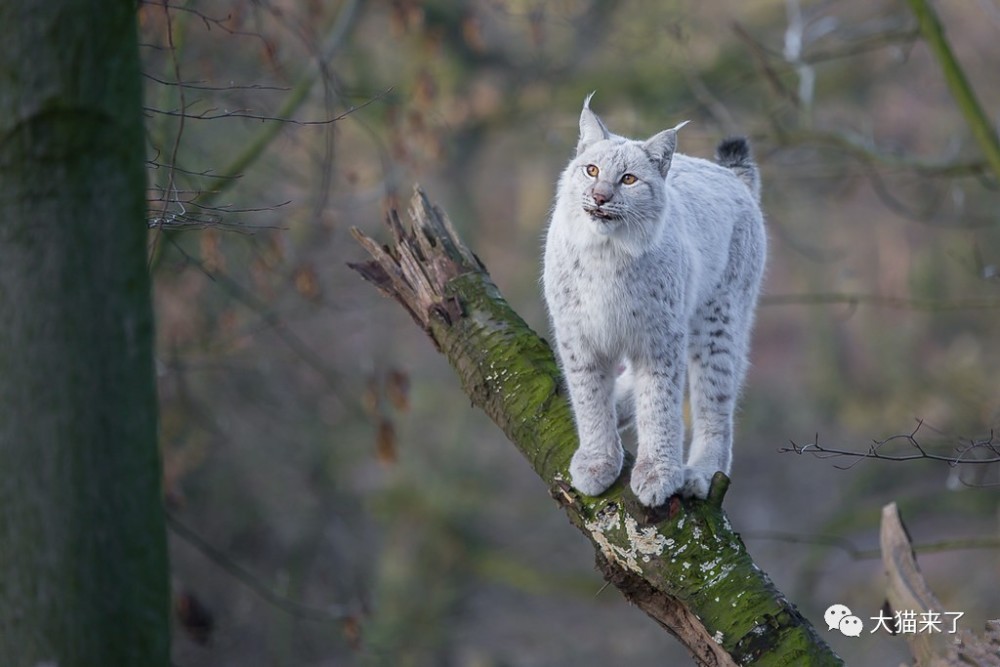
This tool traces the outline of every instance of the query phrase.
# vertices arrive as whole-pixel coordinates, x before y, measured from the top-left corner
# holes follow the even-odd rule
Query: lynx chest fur
[[[616,424],[624,417],[634,417],[639,446],[631,486],[643,503],[656,506],[678,490],[704,498],[714,471],[729,472],[733,409],[745,370],[750,330],[764,262],[766,240],[758,198],[760,184],[745,140],[729,140],[720,146],[718,163],[675,154],[678,126],[643,142],[612,135],[585,103],[577,154],[561,176],[545,245],[543,284],[561,365],[573,407],[580,443],[570,468],[575,487],[591,495],[604,491],[621,473],[622,451]],[[685,384],[689,385],[694,425],[690,454],[684,466],[681,410]]]
[[[678,215],[639,244],[631,244],[632,238],[621,238],[626,229],[595,237],[588,235],[586,220],[551,226],[546,243],[544,278],[545,293],[553,318],[564,318],[583,335],[620,354],[639,353],[646,337],[666,325],[688,326],[695,306],[709,296],[704,286],[717,284],[722,277],[733,228],[722,215],[722,224],[712,224],[712,217],[721,214],[711,200],[687,215]],[[686,188],[684,173],[721,168],[716,165],[680,155],[676,157],[672,172],[668,174],[674,188]],[[571,212],[557,210],[553,219],[572,219]],[[688,230],[688,220],[697,223]]]

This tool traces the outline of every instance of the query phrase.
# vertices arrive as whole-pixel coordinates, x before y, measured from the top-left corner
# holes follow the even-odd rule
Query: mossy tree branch
[[[401,303],[451,363],[472,401],[489,415],[527,459],[571,521],[594,545],[600,570],[629,599],[684,644],[699,665],[843,665],[812,626],[774,586],[768,576],[755,565],[738,534],[734,531],[720,506],[730,480],[718,473],[707,501],[672,500],[654,511],[640,505],[628,488],[629,464],[618,482],[599,498],[583,496],[568,485],[568,465],[577,443],[570,407],[560,388],[560,373],[548,344],[531,330],[504,300],[479,259],[461,242],[446,215],[417,190],[411,204],[412,225],[405,227],[394,213],[388,217],[392,245],[382,246],[355,229],[353,234],[372,259],[351,266],[381,291]]]

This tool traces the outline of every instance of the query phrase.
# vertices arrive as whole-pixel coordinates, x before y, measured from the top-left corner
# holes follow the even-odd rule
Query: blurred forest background
[[[382,299],[345,266],[362,255],[348,233],[352,225],[378,237],[385,210],[405,202],[417,181],[444,207],[512,305],[540,332],[548,329],[538,283],[541,239],[558,175],[575,146],[579,108],[587,92],[613,131],[642,138],[687,118],[679,150],[706,158],[727,133],[748,134],[762,168],[772,252],[738,429],[728,513],[757,561],[850,665],[898,664],[908,656],[904,640],[882,632],[850,638],[825,630],[822,610],[842,602],[870,625],[884,598],[876,528],[882,503],[899,501],[930,583],[964,629],[1000,615],[998,465],[815,458],[778,451],[792,442],[865,453],[871,443],[910,432],[926,451],[953,457],[973,442],[989,442],[1000,417],[1000,242],[1000,192],[904,0],[554,1],[526,0],[416,1],[163,0],[139,8],[146,89],[152,270],[155,278],[161,430],[178,624],[173,651],[177,667],[244,665],[450,665],[472,667],[686,663],[681,646],[600,580],[590,546],[564,518],[518,453],[484,415],[471,409],[447,364],[399,306]],[[1000,119],[1000,4],[994,0],[945,0],[935,3],[960,62],[993,121]],[[918,454],[910,441],[886,442],[885,454]],[[984,446],[962,456],[993,455]]]

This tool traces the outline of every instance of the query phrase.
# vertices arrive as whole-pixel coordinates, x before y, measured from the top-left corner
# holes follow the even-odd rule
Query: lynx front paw
[[[598,496],[614,483],[621,471],[623,460],[623,451],[619,448],[618,452],[595,452],[578,449],[572,458],[569,468],[573,487],[585,494],[591,496]]]
[[[663,504],[674,494],[679,490],[684,482],[684,472],[681,467],[647,460],[638,460],[633,468],[631,475],[631,488],[641,503],[649,507],[655,507]]]
[[[711,469],[689,466],[684,470],[685,476],[683,490],[684,496],[695,497],[701,499],[706,499],[708,495],[714,475],[716,471]]]

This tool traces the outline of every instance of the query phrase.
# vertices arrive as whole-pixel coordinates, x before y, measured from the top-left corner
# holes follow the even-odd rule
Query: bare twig
[[[187,13],[201,20],[206,29],[210,31],[214,27],[218,28],[230,35],[256,38],[267,45],[267,42],[260,33],[235,30],[225,24],[233,18],[230,14],[222,17],[214,17],[210,16],[188,4],[184,5],[172,5],[167,2],[160,0],[159,4],[167,11],[174,10]],[[152,0],[140,0],[140,4],[152,4]]]
[[[340,11],[320,51],[319,61],[326,63],[332,59],[344,44],[356,17],[361,0],[348,0]],[[245,146],[244,150],[231,161],[221,172],[227,174],[240,174],[261,155],[276,137],[283,124],[277,123],[267,123],[258,132]],[[276,114],[277,118],[288,118],[297,110],[306,99],[318,75],[319,67],[307,70],[294,85]],[[210,201],[214,196],[206,196]]]
[[[185,126],[185,119],[182,115],[179,121],[178,127],[170,153],[166,190],[168,197],[164,200],[158,216],[151,217],[162,220],[167,219],[170,214],[168,213],[171,201],[169,194],[174,190],[175,174],[173,166],[177,161],[178,153]],[[179,61],[174,43],[173,24],[167,0],[161,0],[166,22],[167,39],[174,78],[178,81],[182,80]],[[186,100],[184,88],[178,88],[181,110],[186,109]],[[154,252],[149,255],[151,259],[160,240],[161,232],[158,228],[152,241]]]
[[[222,86],[209,85],[201,81],[169,81],[155,76],[143,71],[142,76],[161,85],[172,86],[189,89],[213,91],[244,90],[279,91],[286,92],[290,89],[286,87],[270,86],[259,84],[248,84],[244,85],[234,84],[230,84]]]
[[[146,166],[153,170],[164,169],[173,169],[174,171],[188,175],[205,178],[228,179],[241,178],[241,175],[232,176],[217,174],[210,169],[199,171],[187,170],[175,164],[171,165],[162,163],[154,159],[147,159]]]
[[[156,114],[196,120],[214,120],[228,118],[244,118],[254,120],[269,121],[302,126],[327,125],[336,122],[361,109],[381,99],[393,89],[390,88],[358,105],[353,105],[343,112],[333,117],[320,120],[297,120],[281,116],[272,116],[254,113],[250,110],[244,109],[216,112],[215,107],[198,113],[190,113],[183,111],[171,111],[158,109],[150,107],[144,107],[145,113]]]
[[[773,294],[762,297],[760,301],[762,306],[806,305],[815,306],[841,304],[851,306],[867,306],[920,311],[950,311],[991,310],[1000,308],[1000,298],[964,299],[932,299],[913,297],[899,297],[875,294],[855,293],[804,293],[802,294]]]
[[[152,188],[158,195],[146,198],[151,203],[165,202],[174,204],[179,209],[165,214],[152,212],[147,216],[147,224],[151,229],[174,230],[189,229],[220,228],[245,233],[253,230],[270,229],[287,229],[280,225],[249,225],[241,222],[231,223],[225,221],[225,215],[239,213],[251,213],[276,210],[291,203],[290,200],[271,206],[252,208],[237,208],[230,205],[216,206],[204,206],[193,199],[202,191],[174,191],[172,197],[159,188]],[[191,195],[187,198],[181,197],[185,194]],[[197,210],[188,210],[188,206]]]
[[[810,454],[820,459],[846,457],[855,459],[851,464],[844,466],[834,466],[840,469],[849,469],[866,459],[875,459],[898,462],[917,460],[928,460],[944,462],[952,466],[971,464],[987,464],[1000,463],[1000,450],[991,431],[987,438],[970,441],[954,447],[956,454],[939,454],[928,451],[917,438],[917,433],[925,423],[919,419],[917,425],[909,434],[897,434],[881,440],[874,440],[866,451],[859,451],[830,448],[820,445],[818,434],[812,443],[801,445],[791,441],[789,447],[781,447],[777,450],[782,453]],[[911,454],[884,454],[881,449],[895,442],[904,442],[917,451]],[[972,455],[983,451],[988,452],[985,458]]]
[[[246,34],[225,26],[230,17],[218,18],[208,16],[188,7],[178,7],[165,0],[158,1],[167,14],[168,24],[167,44],[174,66],[171,81],[158,77],[149,77],[162,84],[176,87],[181,100],[176,109],[145,107],[146,114],[178,118],[180,123],[169,160],[167,194],[156,202],[160,211],[150,216],[151,224],[161,231],[211,227],[226,227],[222,221],[223,215],[234,211],[229,207],[214,205],[220,195],[234,185],[247,168],[255,161],[278,135],[281,128],[287,125],[304,126],[328,126],[381,99],[390,92],[390,88],[359,104],[349,106],[342,113],[318,120],[297,120],[292,117],[307,98],[317,76],[317,70],[323,68],[344,44],[358,12],[361,0],[347,0],[342,6],[316,55],[321,67],[310,67],[287,93],[275,113],[259,113],[255,110],[243,108],[228,110],[209,109],[198,112],[191,111],[198,103],[186,99],[184,93],[191,89],[215,91],[220,88],[185,81],[179,69],[175,43],[170,30],[170,11],[182,10],[201,19],[207,28],[218,27],[230,34]],[[229,118],[243,118],[261,121],[262,128],[241,147],[241,152],[224,168],[203,175],[208,178],[219,179],[215,186],[201,191],[183,201],[175,195],[174,178],[181,135],[186,120],[215,120]],[[162,257],[163,243],[157,233],[150,250],[150,266],[155,267]],[[201,175],[187,170],[176,169],[180,174]],[[231,229],[244,230],[245,225],[229,225]],[[272,89],[264,86],[245,86],[250,89]],[[191,206],[201,208],[201,213],[190,211]],[[258,33],[257,38],[266,41]]]

